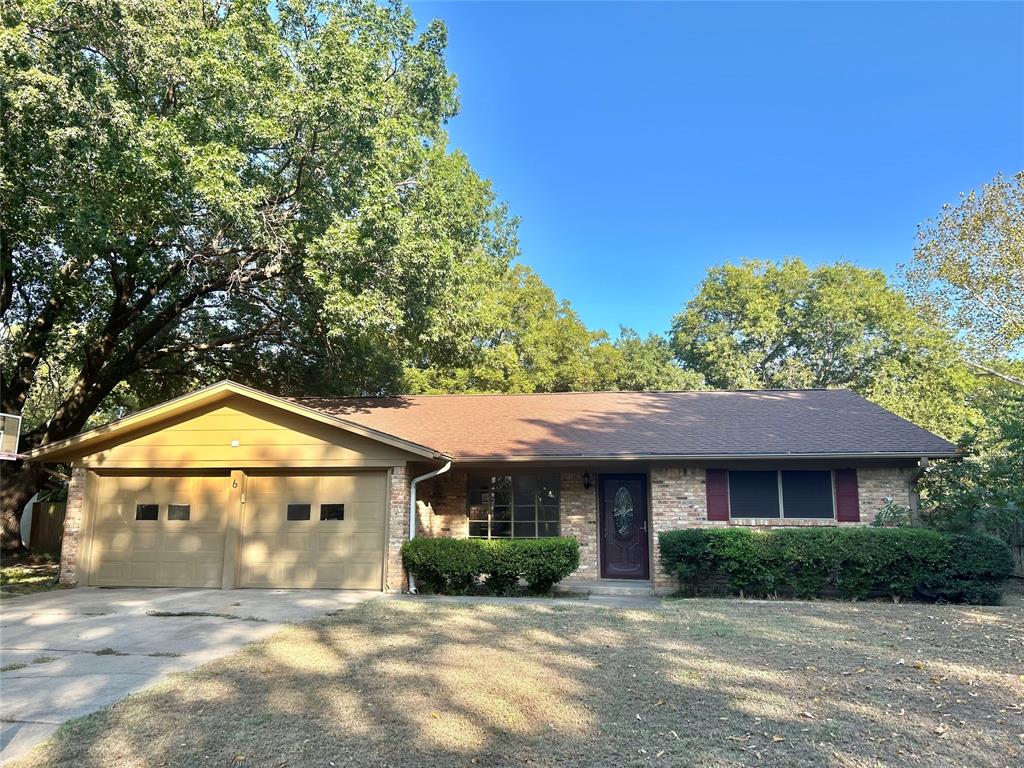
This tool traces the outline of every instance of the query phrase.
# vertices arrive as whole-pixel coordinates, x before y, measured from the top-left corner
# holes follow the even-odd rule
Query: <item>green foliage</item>
[[[750,261],[713,268],[702,283],[697,294],[673,320],[672,345],[684,367],[702,374],[712,387],[723,388],[847,387],[919,424],[956,440],[978,415],[966,400],[977,382],[961,361],[954,340],[938,326],[922,320],[880,271],[839,263],[812,269],[796,258],[780,263]]]
[[[685,591],[695,595],[709,592],[723,578],[731,591],[744,595],[765,597],[782,593],[808,599],[834,591],[847,599],[861,599],[874,595],[887,595],[897,599],[916,596],[934,600],[978,602],[998,602],[1003,583],[1012,571],[1008,546],[988,536],[950,537],[932,530],[907,528],[843,528],[827,527],[761,531],[744,528],[686,529],[659,533],[662,569],[678,577]]]
[[[950,550],[945,567],[937,574],[924,580],[921,590],[932,599],[977,604],[991,604],[1000,602],[1002,584],[1014,573],[1011,551],[1005,542],[992,536],[980,535],[961,535],[955,534],[950,537]]]
[[[403,387],[412,393],[488,392],[541,392],[704,388],[703,378],[676,365],[666,340],[653,334],[644,340],[629,328],[620,328],[620,335],[613,343],[605,332],[588,330],[569,303],[560,299],[530,268],[518,265],[500,274],[485,273],[485,280],[471,289],[478,297],[478,305],[469,325],[475,334],[461,358],[446,364],[426,357],[406,367]]]
[[[942,531],[964,533],[984,531],[1009,541],[1016,537],[1024,539],[1024,416],[1024,395],[1009,394],[993,400],[992,408],[987,414],[987,426],[972,432],[964,442],[968,454],[963,460],[939,462],[928,469],[920,482],[924,523]]]
[[[894,503],[892,499],[887,496],[882,507],[876,511],[875,517],[871,520],[871,526],[875,527],[892,528],[909,526],[912,522],[911,517],[911,509],[906,506]]]
[[[938,317],[957,331],[975,359],[991,362],[993,367],[1005,370],[1006,363],[1024,353],[1024,171],[1009,178],[999,175],[990,183],[961,196],[958,206],[944,205],[940,215],[919,227],[917,247],[912,261],[905,273],[911,295],[922,311]]]
[[[465,594],[473,590],[482,577],[486,577],[484,585],[490,593],[502,595],[511,593],[522,578],[532,593],[547,593],[553,585],[575,571],[579,564],[579,546],[576,538],[564,538],[489,540],[437,538],[418,538],[405,543],[402,548],[403,564],[413,575],[422,591],[452,594]]]

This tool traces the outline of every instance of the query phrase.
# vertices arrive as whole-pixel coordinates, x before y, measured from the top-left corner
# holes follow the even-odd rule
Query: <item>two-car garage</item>
[[[90,586],[382,589],[398,577],[388,559],[391,526],[405,526],[404,510],[389,507],[397,470],[403,479],[406,462],[439,459],[430,449],[227,382],[46,448],[38,454],[48,462],[62,461],[73,465],[81,492],[80,513],[67,515],[62,571],[73,568],[76,582]]]
[[[236,585],[240,587],[275,587],[380,589],[384,562],[387,473],[379,471],[298,474],[227,472],[196,474],[143,474],[97,473],[89,556],[89,583],[96,586],[222,587],[226,550],[230,569],[233,520],[240,519]],[[234,483],[241,487],[232,494]]]

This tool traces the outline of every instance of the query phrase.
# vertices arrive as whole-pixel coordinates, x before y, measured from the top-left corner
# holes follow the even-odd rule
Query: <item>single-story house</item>
[[[573,536],[580,542],[581,561],[574,583],[627,580],[654,589],[669,589],[673,583],[658,567],[658,531],[690,526],[843,526],[868,524],[887,499],[911,507],[916,476],[926,461],[958,455],[956,446],[847,390],[714,391],[415,396],[379,398],[285,399],[226,381],[31,452],[30,460],[72,465],[61,568],[63,582],[103,586],[401,588],[406,584],[399,550],[415,525],[415,536],[503,538]]]

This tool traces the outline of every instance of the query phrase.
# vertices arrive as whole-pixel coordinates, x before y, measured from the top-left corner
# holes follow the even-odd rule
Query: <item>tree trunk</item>
[[[45,482],[46,474],[42,466],[21,461],[0,462],[0,535],[0,552],[6,557],[27,553],[27,549],[21,539],[20,523],[23,509],[36,492],[42,488]]]

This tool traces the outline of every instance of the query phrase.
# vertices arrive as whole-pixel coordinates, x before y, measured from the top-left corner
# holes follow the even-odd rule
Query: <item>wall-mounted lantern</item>
[[[588,490],[591,488],[592,483],[591,476],[589,472],[584,472],[582,476],[583,487]]]

